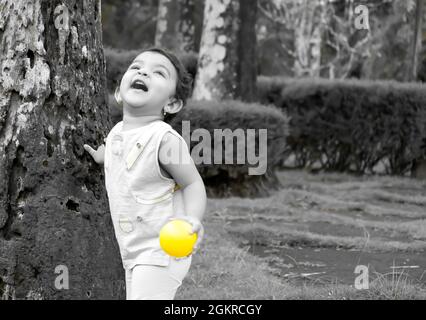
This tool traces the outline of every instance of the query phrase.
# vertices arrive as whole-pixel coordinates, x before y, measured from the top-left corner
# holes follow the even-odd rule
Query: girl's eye
[[[159,71],[155,71],[155,73],[157,73],[164,77],[164,76],[163,72]]]
[[[133,66],[129,69],[138,69],[138,66]]]

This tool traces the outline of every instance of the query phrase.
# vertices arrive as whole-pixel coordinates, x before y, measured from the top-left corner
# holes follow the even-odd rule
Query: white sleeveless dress
[[[169,132],[180,138],[186,148],[188,147],[184,139],[168,124],[159,120],[142,127],[122,132],[122,120],[115,125],[106,138],[104,167],[105,173],[105,180],[111,215],[116,237],[120,250],[124,269],[131,269],[138,264],[146,264],[162,266],[169,266],[171,258],[161,248],[159,242],[159,231],[169,218],[185,215],[182,194],[174,180],[163,176],[158,161],[158,152],[160,144],[165,133]]]

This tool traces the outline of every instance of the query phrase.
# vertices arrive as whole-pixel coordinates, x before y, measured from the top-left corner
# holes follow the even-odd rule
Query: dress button
[[[137,221],[140,222],[143,220],[141,216],[137,216]]]
[[[141,148],[142,145],[138,142],[137,145],[138,148]]]

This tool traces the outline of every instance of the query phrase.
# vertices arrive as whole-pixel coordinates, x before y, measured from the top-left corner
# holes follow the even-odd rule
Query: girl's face
[[[173,65],[166,57],[159,53],[155,52],[146,51],[137,56],[124,74],[120,84],[120,95],[123,101],[123,107],[129,107],[135,109],[139,115],[161,115],[163,107],[173,101],[176,88],[177,77],[177,73]]]

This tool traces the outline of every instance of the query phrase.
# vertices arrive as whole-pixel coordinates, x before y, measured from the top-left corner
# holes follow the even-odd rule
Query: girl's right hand
[[[103,144],[100,146],[99,146],[97,150],[95,150],[90,146],[86,144],[83,145],[83,146],[86,151],[91,155],[96,163],[100,164],[104,164],[105,152],[105,145]]]

